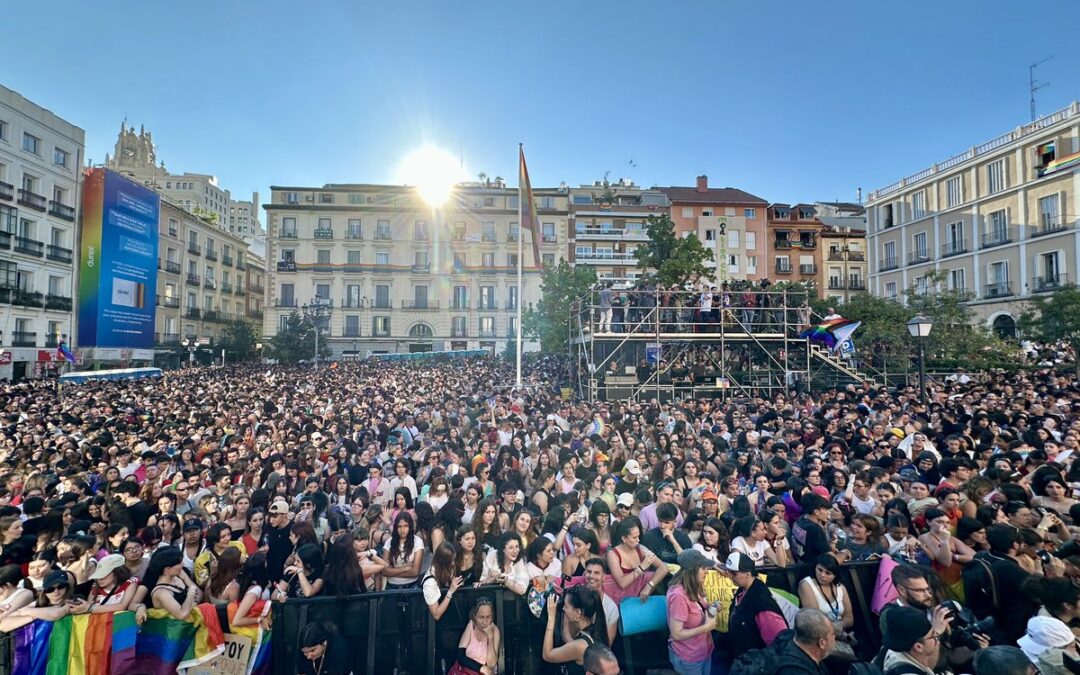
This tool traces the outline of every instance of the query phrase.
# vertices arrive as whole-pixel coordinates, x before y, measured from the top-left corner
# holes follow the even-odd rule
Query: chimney
[[[708,189],[707,175],[699,175],[696,180],[696,191],[700,193],[705,193]]]

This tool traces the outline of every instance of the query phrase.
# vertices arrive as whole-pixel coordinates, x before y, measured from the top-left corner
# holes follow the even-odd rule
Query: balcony
[[[44,253],[45,244],[42,242],[24,237],[14,236],[14,251],[19,252],[37,257],[42,257]]]
[[[513,234],[508,234],[507,237],[507,243],[518,243],[519,239],[519,235]]]
[[[16,347],[37,347],[37,332],[14,331],[12,334],[11,346]]]
[[[346,230],[345,239],[355,241],[363,241],[362,230],[358,228],[351,228]]]
[[[187,307],[184,312],[184,317],[197,320],[201,318],[202,313],[199,308],[195,307]]]
[[[181,274],[181,266],[179,262],[166,260],[164,263],[164,270],[169,273],[174,274]]]
[[[793,244],[792,240],[784,239],[775,239],[774,242],[774,248],[778,250],[784,250],[791,249]]]
[[[190,254],[197,255],[201,255],[202,251],[200,244],[194,243],[189,241],[187,249]]]
[[[484,330],[482,329],[478,331],[478,336],[482,338],[492,338],[496,337],[496,332],[493,330]]]
[[[913,265],[925,263],[931,261],[931,256],[928,249],[920,249],[908,253],[908,264]]]
[[[223,293],[233,293],[233,288],[231,282],[222,281],[220,288]]]
[[[898,259],[894,257],[882,259],[879,263],[879,272],[884,272],[893,270],[898,269],[899,266]]]
[[[45,297],[45,309],[66,312],[70,312],[72,309],[72,298],[70,297],[54,294],[47,294]]]
[[[1040,216],[1040,222],[1037,228],[1031,232],[1031,237],[1039,237],[1071,229],[1075,223],[1076,217],[1067,215],[1045,216]]]
[[[167,308],[179,308],[180,304],[179,297],[173,296],[158,296],[157,299],[158,305]]]
[[[453,338],[468,338],[468,334],[467,330],[461,329],[452,329],[451,336]]]
[[[866,290],[866,285],[864,280],[860,279],[851,279],[848,286],[850,290]]]
[[[203,311],[203,318],[205,321],[218,323],[223,321],[223,317],[222,313],[217,310],[208,309]]]
[[[0,249],[10,249],[11,247],[13,237],[12,233],[0,230]]]
[[[813,275],[817,273],[817,268],[816,264],[800,264],[799,269],[799,273],[802,275]]]
[[[73,251],[74,250],[54,245],[48,245],[46,249],[46,255],[47,259],[64,263],[72,263],[73,259]]]
[[[389,299],[381,298],[376,298],[373,304],[370,306],[376,309],[393,309]]]
[[[637,259],[635,253],[615,252],[610,253],[604,252],[593,252],[589,253],[577,253],[574,260],[579,263],[613,265],[637,265]]]
[[[47,197],[37,194],[25,189],[19,189],[17,202],[32,209],[44,212],[47,210]]]
[[[611,240],[616,241],[626,240],[631,241],[647,241],[648,237],[644,230],[637,228],[631,229],[597,228],[579,227],[575,229],[575,235],[577,239]]]
[[[374,237],[375,241],[391,241],[392,237],[389,230],[377,230]]]
[[[203,281],[203,285],[206,289],[215,290],[217,289],[217,283],[215,279],[208,277],[204,277]]]
[[[963,254],[968,252],[968,249],[966,241],[962,239],[955,239],[957,240],[948,241],[942,245],[942,257],[948,257]]]
[[[984,298],[988,299],[1009,297],[1013,295],[1010,282],[1005,281],[986,285],[985,288]]]
[[[49,200],[49,206],[48,213],[61,219],[73,222],[75,219],[75,210],[73,207],[65,205],[55,200]]]
[[[43,293],[17,289],[9,289],[9,294],[8,298],[11,304],[19,306],[41,308],[44,306],[44,298]]]
[[[155,334],[156,341],[159,345],[168,346],[179,346],[180,342],[180,335],[175,333],[165,333],[163,334]]]
[[[314,239],[321,240],[328,240],[333,239],[333,228],[316,228],[313,232]]]
[[[277,272],[293,273],[297,271],[296,266],[295,260],[282,260],[277,262],[276,267]]]
[[[247,311],[247,317],[251,319],[261,321],[264,316],[264,312],[261,310],[252,309]]]
[[[47,348],[56,348],[61,341],[59,335],[52,334],[45,336],[44,345]]]
[[[806,239],[801,239],[795,242],[794,243],[800,248],[806,250],[812,250],[816,248],[817,243],[815,238],[811,237]]]
[[[508,311],[517,311],[518,307],[517,303],[512,301],[507,301],[504,306],[504,309]]]
[[[792,274],[792,267],[789,261],[783,260],[777,260],[774,268],[776,273],[781,274]]]
[[[0,180],[0,199],[6,200],[10,201],[10,200],[14,199],[14,186],[11,184]]]
[[[361,337],[361,334],[359,326],[346,326],[343,331],[342,336],[348,338],[354,338]]]
[[[237,258],[235,265],[235,268],[240,271],[244,271],[248,268],[243,258]]]
[[[252,284],[249,288],[249,293],[256,295],[264,295],[265,290],[264,286]]]
[[[828,281],[828,289],[833,290],[843,290],[847,288],[847,283],[843,280],[838,278],[830,277]]]
[[[234,258],[228,254],[223,254],[221,261],[223,265],[229,266],[233,266],[234,262]]]
[[[276,307],[283,308],[294,308],[298,307],[296,298],[284,298],[276,300]]]
[[[341,299],[340,307],[344,309],[362,309],[365,305],[365,299],[357,297],[349,297]]]
[[[237,295],[244,295],[246,294],[246,290],[244,286],[242,284],[238,284],[234,289],[234,293]]]
[[[439,309],[439,302],[436,300],[427,299],[429,300],[422,300],[402,301],[401,309],[408,310],[422,311],[425,310],[435,310]]]
[[[297,239],[297,233],[295,229],[290,229],[286,230],[282,230],[279,235],[279,238],[284,239]]]
[[[542,243],[548,244],[552,244],[557,243],[557,236],[554,234],[542,234]]]
[[[187,273],[186,280],[189,285],[200,286],[200,278],[197,274]]]
[[[491,312],[498,311],[498,305],[493,301],[486,303],[480,302],[476,309],[483,312]]]
[[[470,309],[470,304],[466,301],[452,301],[449,306],[449,309],[454,310],[459,310],[464,311]]]
[[[1033,291],[1037,293],[1050,292],[1058,290],[1067,284],[1067,275],[1064,273],[1059,273],[1038,277],[1034,277],[1033,282]]]
[[[985,249],[997,246],[1011,243],[1016,241],[1016,233],[1015,228],[1003,228],[999,229],[994,229],[981,235],[981,248]]]
[[[215,261],[219,260],[218,259],[217,251],[215,249],[207,248],[205,252],[205,256],[207,260]]]

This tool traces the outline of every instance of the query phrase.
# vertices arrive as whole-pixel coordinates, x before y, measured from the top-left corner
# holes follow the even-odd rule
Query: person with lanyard
[[[724,567],[738,588],[731,602],[728,634],[730,646],[730,655],[733,659],[750,650],[764,647],[773,643],[779,633],[787,627],[784,616],[765,583],[755,576],[755,563],[749,556],[734,550],[726,560]]]
[[[310,623],[301,628],[299,636],[300,651],[295,672],[299,675],[347,675],[353,671],[349,663],[349,649],[343,638],[330,630],[323,623]]]

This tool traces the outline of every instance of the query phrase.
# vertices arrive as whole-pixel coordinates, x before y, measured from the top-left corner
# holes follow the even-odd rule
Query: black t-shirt
[[[663,537],[659,528],[654,528],[647,531],[641,539],[641,544],[657,556],[663,562],[667,564],[677,564],[678,555],[673,545],[667,538]],[[673,534],[683,551],[692,548],[692,543],[688,537],[683,531],[676,529]]]
[[[131,533],[133,535],[138,531],[146,527],[148,520],[152,513],[150,508],[141,500],[127,507],[135,532]]]
[[[626,493],[633,494],[636,490],[642,486],[640,481],[629,482],[624,480],[620,480],[615,487],[615,494],[620,495]]]
[[[796,521],[791,530],[791,545],[795,561],[803,563],[815,563],[819,556],[830,551],[828,536],[824,528],[804,515]]]
[[[351,670],[349,663],[347,645],[341,636],[333,634],[327,642],[327,646],[323,656],[318,659],[311,661],[305,658],[302,651],[298,652],[296,672],[300,675],[347,675]],[[321,667],[316,671],[317,663]]]
[[[791,478],[791,472],[785,471],[778,475],[771,473],[768,474],[770,485],[769,492],[775,495],[782,495],[787,489],[786,485],[788,480]],[[784,482],[785,487],[779,488],[771,487],[772,483]]]
[[[293,545],[289,539],[290,525],[282,528],[269,527],[265,531],[266,538],[269,549],[267,555],[267,568],[269,580],[277,582],[282,576],[285,562],[293,550]]]

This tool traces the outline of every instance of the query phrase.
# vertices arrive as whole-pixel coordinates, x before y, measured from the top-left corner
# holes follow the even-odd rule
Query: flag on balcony
[[[534,265],[539,267],[541,263],[540,244],[541,232],[527,168],[523,148],[519,143],[519,211],[521,224],[519,232],[519,237],[521,231],[527,231],[531,233],[534,258]]]
[[[73,364],[76,364],[76,359],[72,352],[66,346],[65,342],[61,341],[57,347],[57,357],[64,359]]]
[[[825,322],[802,332],[799,336],[813,343],[818,342],[830,352],[836,351],[839,346],[851,337],[852,333],[861,325],[861,321],[842,318],[836,318]]]

